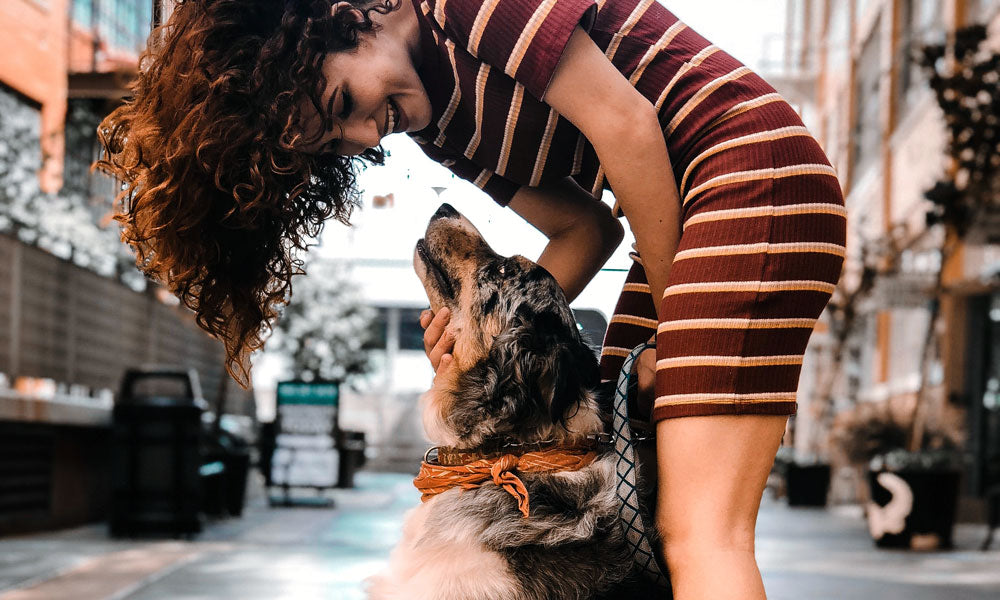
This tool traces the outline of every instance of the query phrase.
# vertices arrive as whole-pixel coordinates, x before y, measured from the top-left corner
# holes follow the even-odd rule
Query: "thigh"
[[[796,410],[796,391],[807,342],[839,279],[845,255],[846,216],[839,184],[817,143],[810,136],[798,136],[740,146],[712,139],[685,185],[683,230],[660,307],[664,322],[658,325],[656,394],[653,421],[677,417],[720,415],[791,415]]]

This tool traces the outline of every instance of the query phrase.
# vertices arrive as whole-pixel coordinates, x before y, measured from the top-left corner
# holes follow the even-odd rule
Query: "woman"
[[[753,551],[754,527],[762,490],[794,401],[805,344],[841,273],[845,227],[843,200],[833,170],[792,109],[761,79],[650,0],[358,0],[188,0],[177,7],[157,46],[145,56],[133,100],[108,117],[100,130],[109,155],[101,165],[127,183],[119,220],[145,271],[164,280],[197,314],[201,325],[224,340],[233,373],[246,380],[246,355],[261,344],[261,336],[299,266],[293,252],[331,216],[346,222],[356,199],[352,156],[380,163],[380,139],[405,130],[431,156],[548,235],[549,243],[539,259],[572,299],[594,275],[623,237],[617,217],[626,217],[638,250],[604,344],[603,377],[612,379],[628,349],[656,335],[655,404],[659,484],[656,517],[677,599],[765,598]],[[448,367],[447,314],[425,315],[427,352],[435,369]],[[597,201],[605,186],[618,200],[613,212]]]

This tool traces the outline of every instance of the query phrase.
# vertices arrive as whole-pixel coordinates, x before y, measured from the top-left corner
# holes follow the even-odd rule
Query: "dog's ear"
[[[564,423],[571,416],[587,393],[599,384],[597,360],[590,348],[583,342],[573,324],[555,311],[529,311],[531,314],[518,314],[511,325],[496,338],[483,365],[487,372],[484,400],[490,413],[513,424],[530,427],[532,417],[547,416],[551,423]]]

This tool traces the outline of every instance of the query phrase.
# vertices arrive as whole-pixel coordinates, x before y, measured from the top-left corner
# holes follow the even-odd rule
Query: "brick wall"
[[[43,162],[40,177],[42,188],[47,191],[56,191],[61,185],[63,154],[63,126],[66,109],[67,83],[67,26],[68,0],[4,0],[0,5],[0,36],[8,50],[0,61],[0,82],[6,85],[41,105],[41,123]]]

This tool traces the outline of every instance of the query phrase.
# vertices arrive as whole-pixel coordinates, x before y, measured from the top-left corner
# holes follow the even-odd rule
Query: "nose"
[[[454,218],[461,215],[448,203],[443,203],[431,217],[431,222],[444,218]]]
[[[343,123],[343,137],[339,145],[342,154],[358,154],[366,149],[378,146],[382,142],[379,127],[374,118],[363,118],[349,119]]]

